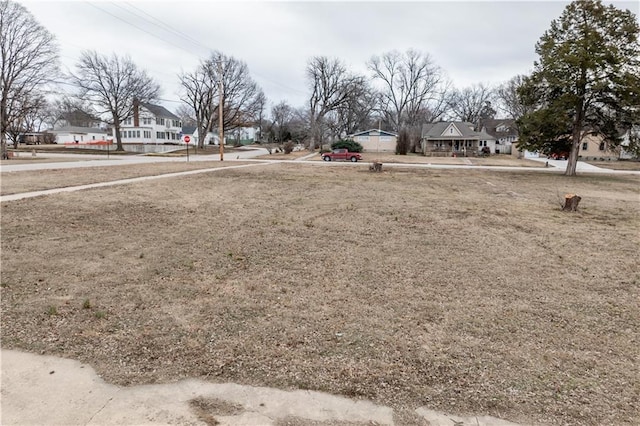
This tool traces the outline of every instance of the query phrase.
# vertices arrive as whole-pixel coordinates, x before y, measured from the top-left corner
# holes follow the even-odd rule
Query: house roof
[[[99,128],[82,127],[76,126],[66,126],[58,129],[50,130],[48,132],[55,133],[76,133],[81,134],[94,133],[98,133],[107,134],[107,130]]]
[[[349,136],[353,137],[357,136],[368,135],[372,132],[380,133],[380,135],[385,136],[393,136],[397,137],[398,135],[395,133],[377,129],[369,129],[369,130],[358,132],[351,135]]]
[[[148,110],[157,117],[161,117],[176,120],[180,120],[180,118],[162,106],[148,103],[141,103],[139,104]]]
[[[183,135],[193,135],[196,129],[196,126],[183,126],[181,131]]]
[[[518,136],[518,132],[516,126],[515,119],[488,119],[483,122],[483,129],[489,134],[495,138],[498,139],[502,137],[513,136]],[[505,131],[498,131],[497,128],[502,126],[503,125],[508,129]]]
[[[455,121],[441,122],[423,124],[422,133],[422,138],[429,140],[453,140],[468,139],[477,140],[494,139],[494,137],[482,131],[480,132],[473,131],[473,124],[467,122]],[[451,128],[450,132],[445,132],[450,129]]]

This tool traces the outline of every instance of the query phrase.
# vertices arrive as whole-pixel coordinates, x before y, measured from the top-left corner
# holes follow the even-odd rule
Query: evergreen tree
[[[535,47],[540,59],[534,63],[534,71],[518,91],[524,105],[535,105],[534,110],[523,116],[518,122],[521,133],[521,143],[524,148],[544,150],[557,143],[561,145],[569,142],[570,148],[566,175],[575,175],[579,149],[583,137],[588,133],[600,134],[611,146],[617,145],[623,132],[640,118],[640,46],[638,41],[640,30],[636,16],[628,10],[619,10],[612,5],[606,6],[599,0],[577,0],[568,5],[559,19],[552,21],[550,29],[545,32]]]

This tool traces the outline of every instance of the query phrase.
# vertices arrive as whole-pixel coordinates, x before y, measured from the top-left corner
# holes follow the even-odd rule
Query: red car
[[[341,161],[339,160],[346,161],[357,162],[358,160],[362,160],[362,155],[357,152],[349,152],[348,149],[335,149],[330,152],[322,153],[322,159],[325,161]]]

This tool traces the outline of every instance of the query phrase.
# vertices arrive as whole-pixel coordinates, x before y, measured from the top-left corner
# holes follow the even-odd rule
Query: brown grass
[[[160,163],[79,168],[73,170],[67,169],[54,169],[38,171],[3,172],[0,176],[0,195],[4,195],[89,184],[145,176],[151,176],[183,171],[223,167],[242,164],[238,162],[229,163],[213,162],[188,162],[183,163],[171,162]]]
[[[70,357],[92,364],[106,380],[120,385],[165,382],[187,377],[287,388],[310,389],[371,399],[406,412],[419,406],[458,414],[485,414],[525,423],[609,425],[637,424],[639,413],[640,281],[637,258],[640,230],[638,177],[585,176],[572,178],[548,174],[481,171],[394,170],[375,175],[359,167],[313,167],[288,163],[69,193],[2,204],[2,347]],[[566,191],[583,196],[578,213],[562,213],[558,204]]]
[[[541,168],[545,167],[544,163],[526,159],[518,159],[508,155],[500,155],[488,157],[430,157],[417,154],[398,155],[388,152],[375,153],[377,152],[363,152],[362,155],[365,162],[379,161],[383,163],[433,164],[434,165],[471,165],[494,166],[525,167]],[[310,159],[316,161],[322,161],[321,157],[318,153],[317,156]]]
[[[587,163],[595,166],[607,169],[618,170],[623,170],[640,171],[640,161],[624,160],[618,161],[588,161]]]

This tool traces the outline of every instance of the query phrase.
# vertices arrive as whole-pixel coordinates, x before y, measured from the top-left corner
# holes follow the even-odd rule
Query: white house
[[[55,140],[57,144],[86,144],[104,142],[108,139],[112,139],[108,134],[107,129],[85,127],[69,126],[68,126],[48,131],[55,135]]]
[[[134,102],[133,117],[125,120],[121,123],[121,138],[123,143],[160,144],[177,144],[181,143],[182,124],[180,118],[162,106],[145,103]]]
[[[620,146],[620,152],[619,159],[633,159],[638,158],[627,148],[630,146],[632,137],[636,138],[640,138],[640,125],[634,126],[624,134]]]
[[[348,136],[348,138],[363,145],[363,151],[380,152],[395,152],[396,148],[397,138],[398,135],[394,133],[377,129],[371,129],[364,131],[358,132]]]
[[[238,142],[243,145],[250,144],[255,142],[257,131],[257,129],[253,127],[240,127],[231,130],[225,131],[224,139],[226,144]],[[215,130],[208,133],[205,138],[204,143],[206,145],[219,145],[219,134],[217,130]],[[199,139],[197,127],[192,134],[195,141],[197,143]]]
[[[492,136],[495,140],[495,147],[492,151],[492,153],[501,154],[510,154],[512,151],[512,145],[519,140],[519,134],[516,125],[515,120],[511,119],[488,119],[483,122],[482,127],[482,131]]]

